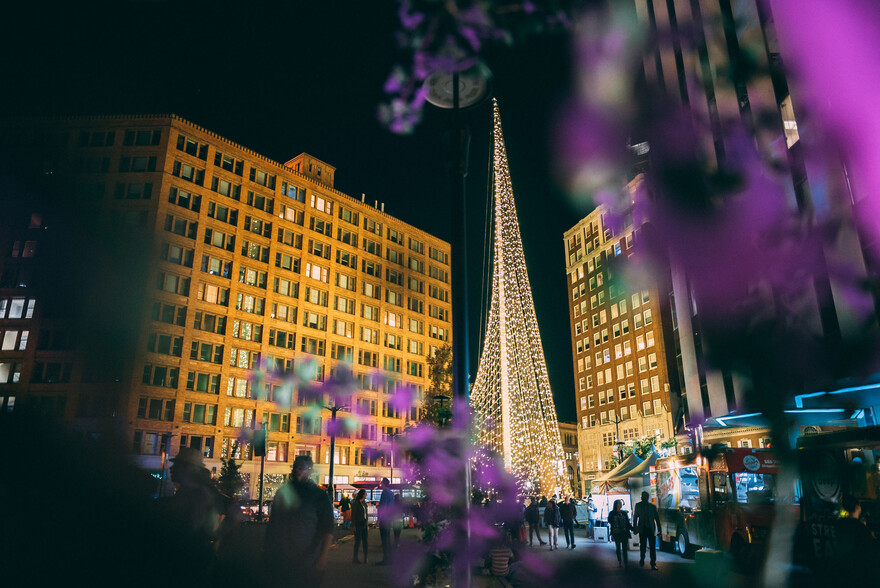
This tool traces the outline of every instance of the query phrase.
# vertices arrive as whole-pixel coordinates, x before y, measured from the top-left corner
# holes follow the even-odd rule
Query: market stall
[[[624,501],[623,509],[632,514],[632,502],[630,498],[628,479],[628,473],[644,462],[633,454],[631,454],[616,467],[605,474],[596,478],[592,481],[591,490],[594,504],[597,509],[595,516],[596,520],[606,521],[615,501],[619,499]]]

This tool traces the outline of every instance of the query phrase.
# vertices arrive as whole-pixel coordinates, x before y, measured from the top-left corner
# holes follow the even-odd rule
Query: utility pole
[[[254,454],[260,456],[259,500],[258,521],[263,522],[263,507],[264,485],[264,474],[268,421],[268,417],[264,412],[264,417],[262,421],[260,430],[257,431],[254,437]]]
[[[337,412],[341,410],[347,410],[348,406],[340,406],[334,403],[332,406],[323,406],[324,409],[331,411],[331,420],[329,428],[331,441],[329,459],[329,469],[328,492],[332,504],[335,498],[334,469],[335,453],[336,429],[335,423]]]
[[[618,449],[618,454],[619,462],[623,462],[623,446],[626,444],[620,440],[619,429],[619,423],[624,421],[614,412],[614,420],[611,422],[614,422],[616,431],[615,432],[616,445]]]
[[[395,433],[389,433],[388,435],[391,440],[391,452],[389,461],[390,463],[390,471],[389,480],[393,485],[393,469],[394,447],[394,441],[396,437],[400,435],[400,431]]]

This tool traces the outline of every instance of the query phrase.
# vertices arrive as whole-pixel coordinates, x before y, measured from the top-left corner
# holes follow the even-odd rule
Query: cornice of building
[[[252,156],[259,159],[281,171],[289,175],[320,186],[321,190],[348,201],[349,204],[353,204],[361,208],[370,208],[370,213],[385,219],[389,219],[403,224],[422,235],[435,239],[447,245],[447,242],[394,216],[340,191],[333,187],[323,183],[310,176],[286,166],[281,163],[241,145],[180,116],[171,114],[173,120],[188,126],[239,149]],[[333,166],[310,154],[304,152],[310,157],[327,165]]]
[[[0,118],[0,124],[19,122],[23,123],[34,122],[72,122],[117,123],[130,120],[135,121],[151,121],[162,125],[175,126],[175,124],[195,130],[243,152],[292,177],[298,178],[305,182],[319,186],[319,190],[340,198],[357,207],[362,213],[364,208],[368,208],[370,214],[402,224],[415,233],[438,241],[446,245],[451,245],[444,240],[383,211],[300,172],[294,170],[272,159],[187,119],[173,113],[162,114],[122,114],[31,116],[11,117]],[[326,163],[313,155],[307,154],[314,159]]]

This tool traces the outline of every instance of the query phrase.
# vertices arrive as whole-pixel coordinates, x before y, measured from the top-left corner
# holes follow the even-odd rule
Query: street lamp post
[[[391,452],[389,457],[390,469],[389,480],[393,485],[393,469],[394,447],[394,439],[401,434],[398,432],[396,433],[389,433],[388,435],[391,440]]]
[[[328,492],[332,504],[335,498],[334,469],[335,455],[336,427],[335,425],[337,412],[341,410],[347,410],[348,406],[340,406],[335,404],[332,406],[323,406],[324,409],[331,411],[331,421],[329,426],[331,439],[329,459],[329,469]]]
[[[442,394],[437,394],[433,396],[433,400],[440,404],[437,415],[438,423],[439,426],[442,427],[446,425],[448,419],[445,411],[444,402],[448,402],[452,399],[450,397]]]
[[[453,340],[453,394],[457,402],[467,405],[469,400],[467,281],[466,208],[466,179],[468,172],[470,129],[461,121],[460,114],[462,110],[482,104],[490,95],[490,75],[487,69],[479,65],[463,72],[436,71],[426,79],[427,101],[440,109],[452,109],[452,124],[444,139],[447,175],[451,194],[452,224],[452,318]],[[464,514],[466,529],[466,542],[470,543],[469,513],[471,498],[471,474],[469,460],[464,460],[463,466],[464,496]],[[469,571],[461,579],[463,588],[471,588],[471,577]]]
[[[618,454],[619,462],[623,462],[623,446],[626,444],[620,440],[619,429],[619,423],[624,421],[614,412],[614,420],[611,422],[614,422],[616,431],[615,432],[616,445],[618,449]]]

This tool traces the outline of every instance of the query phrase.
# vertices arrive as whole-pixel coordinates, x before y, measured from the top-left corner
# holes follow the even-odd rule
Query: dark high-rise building
[[[834,238],[819,240],[808,265],[811,276],[793,276],[804,281],[796,299],[782,298],[766,283],[742,283],[744,298],[764,301],[756,307],[755,320],[785,309],[779,324],[796,324],[802,341],[815,340],[832,358],[844,354],[848,344],[865,336],[865,327],[872,328],[859,309],[869,308],[874,317],[877,303],[871,292],[852,287],[859,279],[873,274],[870,252],[876,249],[871,239],[864,239],[853,220],[858,212],[860,195],[853,193],[842,166],[807,157],[799,121],[802,107],[794,90],[789,87],[775,28],[772,1],[756,0],[634,0],[638,20],[653,41],[643,60],[644,86],[685,109],[694,118],[707,169],[726,170],[742,152],[742,137],[748,137],[767,170],[780,170],[782,208],[801,221],[804,231],[833,226]],[[710,418],[734,417],[727,424],[746,424],[738,419],[747,403],[743,393],[753,382],[751,372],[711,362],[713,343],[707,338],[706,303],[694,289],[694,278],[672,261],[669,292],[660,293],[672,300],[674,341],[679,355],[679,376],[687,422],[698,424]],[[802,391],[832,389],[856,373],[831,370],[823,381],[810,382]],[[665,154],[648,153],[649,167]],[[846,272],[834,270],[844,259]],[[645,143],[642,150],[655,148]],[[789,395],[800,390],[784,390]]]

